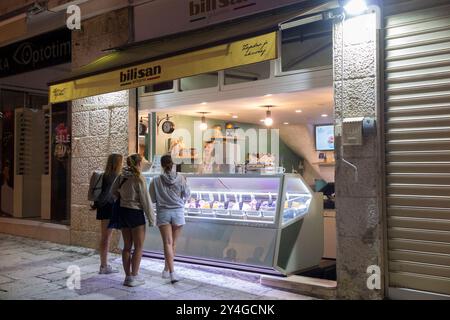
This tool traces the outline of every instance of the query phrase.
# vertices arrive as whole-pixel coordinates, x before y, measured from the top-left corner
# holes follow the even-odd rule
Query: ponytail
[[[130,170],[136,177],[140,177],[141,176],[140,165],[142,161],[142,157],[138,154],[133,154],[127,157],[127,164]]]

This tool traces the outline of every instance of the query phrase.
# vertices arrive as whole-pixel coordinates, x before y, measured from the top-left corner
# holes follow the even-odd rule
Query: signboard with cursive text
[[[225,44],[153,61],[90,76],[74,80],[65,81],[52,84],[49,89],[50,104],[56,103],[122,90],[138,87],[195,75],[210,72],[276,59],[277,55],[276,46],[276,31],[266,34]]]
[[[71,61],[71,31],[66,28],[41,35],[0,48],[0,78],[31,71],[56,65],[66,63]]]

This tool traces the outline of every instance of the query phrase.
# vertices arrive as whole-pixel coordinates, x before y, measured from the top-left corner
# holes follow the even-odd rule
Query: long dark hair
[[[109,155],[106,166],[105,171],[105,175],[118,175],[121,173],[122,167],[123,158],[122,154],[114,153]]]
[[[167,174],[171,172],[173,167],[173,163],[171,155],[165,155],[161,157],[161,165],[165,173]]]

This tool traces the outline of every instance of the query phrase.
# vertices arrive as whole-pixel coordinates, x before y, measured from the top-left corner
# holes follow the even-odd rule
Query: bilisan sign
[[[192,17],[191,21],[197,21],[202,19],[206,19],[209,14],[213,13],[217,14],[221,12],[216,12],[216,10],[225,9],[229,8],[233,10],[237,10],[245,8],[256,5],[256,1],[246,0],[194,0],[189,2],[189,13],[190,17]]]
[[[0,48],[0,77],[4,77],[31,71],[56,65],[69,62],[71,61],[71,32],[67,29],[62,29],[53,32],[38,36]]]
[[[205,27],[239,18],[305,1],[306,0],[165,0],[163,1],[151,1],[134,7],[134,35],[137,42]],[[153,14],[158,11],[158,15]],[[152,19],[148,19],[151,15]]]

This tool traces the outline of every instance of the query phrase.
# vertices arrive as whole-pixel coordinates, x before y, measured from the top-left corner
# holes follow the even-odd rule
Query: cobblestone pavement
[[[172,284],[167,280],[161,278],[161,271],[163,267],[163,260],[143,258],[140,273],[146,280],[145,285],[133,288],[123,286],[124,275],[121,266],[121,257],[115,253],[110,256],[111,264],[122,272],[117,274],[107,275],[98,275],[99,257],[95,250],[58,244],[2,234],[0,234],[0,299],[46,299],[59,300],[63,299],[76,300],[209,300],[270,300],[274,299],[291,300],[305,300],[313,298],[289,292],[273,289],[260,285],[257,281],[257,277],[235,272],[222,272],[217,268],[202,268],[188,264],[177,263],[177,272],[184,278],[178,283]],[[80,289],[70,290],[67,286],[67,281],[71,275],[67,272],[68,267],[73,265],[79,266],[81,273]]]

